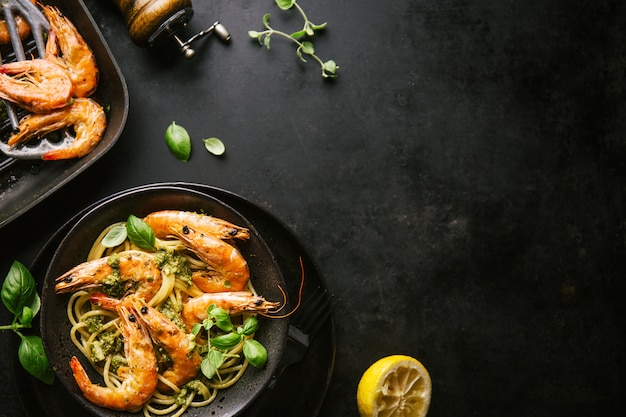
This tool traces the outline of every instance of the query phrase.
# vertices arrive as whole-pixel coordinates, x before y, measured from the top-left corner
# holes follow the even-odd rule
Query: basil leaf
[[[26,306],[24,306],[21,314],[19,319],[21,324],[26,327],[31,327],[32,321],[35,315],[33,311],[30,307]]]
[[[216,307],[209,311],[209,315],[214,318],[216,326],[225,332],[230,332],[234,328],[229,315],[224,309]]]
[[[250,316],[244,323],[243,331],[243,335],[250,336],[255,333],[258,328],[259,327],[257,318],[254,316]]]
[[[204,145],[207,150],[208,151],[213,154],[217,156],[223,155],[225,151],[225,146],[223,143],[220,139],[215,137],[210,137],[212,138],[203,139]]]
[[[214,350],[209,350],[206,357],[202,360],[201,365],[201,370],[204,375],[209,379],[213,378],[217,373],[224,361],[224,356],[221,352]]]
[[[275,0],[275,2],[280,9],[283,10],[287,10],[294,6],[295,0]]]
[[[202,329],[202,325],[199,323],[197,323],[193,325],[191,332],[192,335],[197,336],[201,329]]]
[[[306,35],[307,34],[306,30],[299,30],[301,31],[294,32],[289,35],[290,37],[294,39],[298,39]]]
[[[259,342],[255,340],[249,339],[244,341],[243,350],[244,355],[248,360],[250,364],[257,368],[263,368],[267,362],[267,351],[263,345]]]
[[[165,137],[167,146],[177,159],[181,160],[183,162],[187,162],[190,156],[191,148],[191,142],[190,137],[186,129],[172,122],[170,126],[166,130]]]
[[[47,384],[50,385],[54,382],[55,376],[54,372],[49,362],[44,350],[42,341],[40,336],[22,336],[20,344],[18,348],[18,357],[21,364],[25,370],[38,379]]]
[[[125,225],[120,224],[115,226],[109,230],[101,242],[103,246],[109,248],[113,248],[122,244],[127,237],[128,233],[127,234],[127,229]]]
[[[155,250],[155,237],[153,229],[141,219],[131,214],[127,219],[126,226],[128,237],[131,242],[142,249],[149,250]]]
[[[235,332],[231,332],[223,335],[217,336],[211,339],[211,345],[221,350],[226,350],[231,348],[235,346],[242,341],[243,335]]]
[[[0,292],[0,296],[7,309],[16,316],[21,314],[24,306],[30,306],[35,313],[39,310],[39,298],[36,292],[36,283],[29,270],[24,265],[17,261],[14,261],[4,281]]]

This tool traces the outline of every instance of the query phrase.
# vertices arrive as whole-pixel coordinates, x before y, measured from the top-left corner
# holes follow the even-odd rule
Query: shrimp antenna
[[[299,261],[301,270],[301,280],[298,292],[298,301],[295,307],[289,312],[285,314],[281,315],[274,315],[258,313],[265,317],[279,319],[286,318],[290,316],[295,313],[300,306],[302,301],[303,288],[305,279],[304,268],[302,257],[299,257]],[[283,306],[279,308],[276,312],[279,312],[286,304],[287,297],[285,292],[283,288],[279,285],[278,289],[282,292],[284,303],[283,301]]]

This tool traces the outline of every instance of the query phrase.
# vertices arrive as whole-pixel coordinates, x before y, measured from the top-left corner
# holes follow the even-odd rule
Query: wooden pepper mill
[[[186,58],[192,58],[196,53],[189,45],[194,41],[214,31],[222,41],[226,42],[230,41],[230,35],[226,29],[220,22],[216,22],[208,28],[196,34],[185,41],[181,40],[180,34],[187,26],[193,15],[191,0],[112,0],[120,10],[126,22],[131,39],[137,46],[152,48],[172,38]]]

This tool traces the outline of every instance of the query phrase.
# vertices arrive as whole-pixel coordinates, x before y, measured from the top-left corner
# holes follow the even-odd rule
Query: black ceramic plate
[[[302,362],[293,365],[284,372],[274,388],[270,398],[255,416],[292,417],[317,417],[325,397],[333,372],[335,353],[335,337],[333,320],[328,320],[322,327],[313,341],[306,356]],[[326,284],[315,263],[304,246],[284,223],[265,210],[238,195],[231,192],[207,185],[190,183],[170,183],[169,185],[197,190],[219,199],[234,208],[249,220],[263,237],[275,256],[287,284],[286,290],[293,300],[297,295],[297,285],[292,278],[300,274],[299,258],[303,263],[306,277],[303,297],[319,286],[325,288]],[[72,400],[63,386],[57,381],[51,386],[44,385],[27,374],[21,366],[15,355],[10,355],[14,386],[25,413],[29,417],[83,416],[85,412],[77,402]],[[41,292],[41,282],[54,252],[71,227],[89,208],[77,214],[64,225],[46,243],[30,267]],[[16,352],[19,342],[19,338],[11,333],[8,338],[9,343],[8,352]],[[241,417],[253,417],[250,413],[244,411]]]
[[[0,228],[28,210],[57,190],[66,183],[78,175],[107,152],[118,139],[126,123],[129,101],[127,87],[121,72],[110,50],[96,24],[84,4],[82,0],[46,0],[42,3],[57,6],[75,25],[92,49],[96,57],[100,72],[99,87],[92,97],[107,109],[107,128],[101,141],[95,149],[83,158],[62,161],[16,160],[7,157],[0,152]]]
[[[72,356],[83,357],[72,343],[69,336],[70,324],[66,315],[66,307],[70,294],[58,295],[54,292],[55,278],[85,260],[90,246],[104,228],[113,223],[125,220],[131,214],[142,217],[156,210],[171,209],[200,211],[232,222],[250,229],[250,240],[243,242],[237,242],[237,246],[247,261],[255,289],[267,299],[281,301],[283,297],[280,288],[286,287],[281,272],[271,252],[252,224],[232,208],[213,197],[192,190],[170,186],[154,186],[122,193],[107,200],[87,212],[70,230],[53,255],[43,286],[40,331],[49,360],[57,372],[58,380],[76,400],[95,415],[104,416],[118,416],[123,414],[95,406],[85,399],[73,379],[68,363]],[[270,319],[261,317],[256,338],[268,349],[268,363],[264,369],[249,367],[240,381],[232,387],[221,391],[216,402],[205,407],[190,409],[186,415],[193,416],[229,417],[239,415],[262,392],[274,373],[285,346],[288,321],[283,319]],[[96,374],[91,373],[92,381],[101,381]],[[87,360],[81,359],[84,366]]]

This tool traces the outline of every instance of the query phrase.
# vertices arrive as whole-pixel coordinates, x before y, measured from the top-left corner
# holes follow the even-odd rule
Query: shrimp
[[[159,291],[162,281],[161,271],[154,262],[152,255],[139,251],[126,251],[118,254],[89,261],[79,264],[56,279],[55,293],[65,293],[87,288],[100,288],[104,285],[109,284],[112,278],[118,273],[124,292],[133,292],[136,296],[149,300]]]
[[[31,33],[30,27],[28,23],[20,14],[14,16],[15,25],[17,34],[20,39],[23,40]],[[7,44],[11,43],[11,34],[6,20],[5,18],[0,20],[0,44]],[[36,0],[33,0],[32,3],[36,5]]]
[[[6,63],[0,66],[0,97],[34,113],[46,113],[70,104],[74,89],[67,71],[56,63],[46,59],[38,58],[21,61]]]
[[[162,377],[174,385],[180,387],[197,376],[200,368],[201,358],[197,349],[195,349],[195,343],[188,337],[189,336],[164,315],[154,308],[139,300],[134,300],[135,309],[140,313],[139,318],[145,325],[154,342],[166,351],[172,363],[172,365],[162,373]],[[171,390],[167,383],[160,382],[157,389],[162,392],[166,392]]]
[[[23,40],[25,38],[30,34],[30,27],[26,21],[19,15],[14,17],[15,24],[19,38]],[[9,44],[11,41],[11,37],[9,29],[7,23],[5,19],[0,19],[0,44]]]
[[[106,126],[106,115],[102,107],[92,99],[86,98],[76,98],[70,105],[46,114],[30,114],[21,119],[16,132],[12,134],[7,143],[11,146],[42,136],[63,128],[73,126],[75,137],[73,142],[67,147],[50,150],[41,157],[45,160],[56,160],[82,157],[94,149],[103,136]]]
[[[174,235],[182,240],[186,246],[209,266],[204,279],[197,276],[197,282],[193,281],[201,289],[210,287],[211,283],[206,277],[215,276],[215,279],[220,281],[224,284],[224,288],[227,292],[233,288],[243,289],[247,285],[250,275],[247,262],[236,247],[214,236],[201,233],[190,227],[185,225],[181,227],[169,227]],[[204,280],[207,285],[202,284]]]
[[[187,226],[205,234],[212,235],[221,239],[235,239],[246,240],[250,237],[248,228],[241,227],[222,219],[211,216],[188,211],[168,210],[164,210],[151,213],[143,219],[154,230],[156,237],[163,239],[172,234],[171,228],[177,230],[181,230],[183,226]]]
[[[124,305],[120,305],[117,309],[121,320],[120,330],[124,339],[124,349],[128,366],[118,369],[118,375],[123,378],[121,385],[115,388],[97,385],[92,382],[77,357],[71,357],[70,364],[74,378],[85,397],[91,402],[97,405],[115,410],[136,412],[140,410],[143,405],[155,392],[157,384],[157,373],[156,358],[151,339],[145,326],[138,322],[138,315],[135,310]]]
[[[197,270],[192,273],[191,280],[202,292],[209,293],[222,292],[243,291],[247,286],[247,280],[239,279],[232,280],[211,270]]]
[[[49,38],[46,44],[46,59],[53,61],[66,69],[73,84],[75,97],[88,97],[94,93],[97,88],[99,77],[99,70],[93,52],[70,20],[65,17],[55,6],[44,6],[43,11],[50,24]]]
[[[209,306],[214,305],[223,309],[230,314],[236,314],[244,312],[253,312],[266,313],[279,307],[281,303],[268,301],[264,298],[246,291],[239,291],[235,292],[205,293],[200,296],[188,299],[183,306],[182,317],[185,324],[189,329],[196,323],[201,322],[208,317],[207,310]]]

